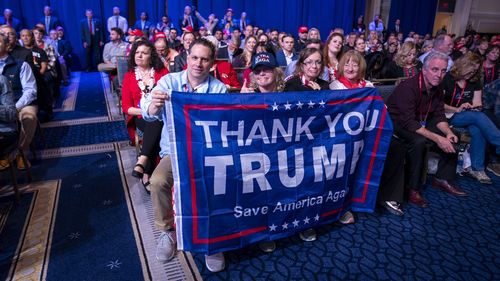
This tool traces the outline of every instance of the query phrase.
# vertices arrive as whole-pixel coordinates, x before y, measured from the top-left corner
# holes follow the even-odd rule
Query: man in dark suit
[[[22,25],[20,20],[14,17],[13,18],[13,13],[11,9],[6,8],[3,13],[4,16],[0,18],[0,25],[7,25],[11,27],[15,30],[18,35],[21,29],[22,29]]]
[[[179,25],[182,30],[185,31],[188,26],[191,26],[193,30],[191,31],[198,31],[199,27],[198,19],[192,14],[192,10],[191,6],[185,6],[184,13],[179,19]]]
[[[57,30],[52,29],[49,34],[51,41],[50,41],[56,51],[56,55],[58,59],[60,68],[60,75],[64,85],[68,85],[69,76],[68,71],[69,66],[66,59],[70,56],[72,50],[71,45],[67,44],[70,43],[63,39],[59,39]]]
[[[276,54],[276,58],[278,63],[280,67],[285,67],[293,61],[298,59],[298,55],[294,52],[294,39],[292,35],[288,34],[284,36],[283,36],[281,40],[282,42],[282,50],[278,51]]]
[[[44,24],[46,32],[48,33],[51,30],[55,30],[57,26],[59,26],[61,25],[57,17],[52,16],[52,11],[50,6],[45,6],[44,9],[44,16],[40,18],[40,20],[39,22]]]
[[[228,45],[227,43],[223,41],[223,34],[222,30],[216,28],[214,37],[218,40],[218,46],[216,54],[216,59],[221,60],[229,60]]]
[[[91,9],[87,9],[85,15],[86,13],[86,19],[81,20],[80,24],[81,28],[81,38],[86,55],[86,71],[90,71],[95,69],[100,59],[100,47],[104,46],[103,40],[102,27],[100,21],[96,19],[93,19],[93,12]]]
[[[154,28],[153,24],[148,20],[148,14],[145,12],[141,12],[140,17],[140,19],[136,21],[133,27],[134,30],[137,29],[141,30],[147,39],[148,37],[149,39],[150,32],[152,28]]]

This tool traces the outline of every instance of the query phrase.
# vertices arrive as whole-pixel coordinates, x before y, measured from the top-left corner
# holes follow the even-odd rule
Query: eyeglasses
[[[350,67],[354,69],[359,69],[359,65],[356,63],[346,63],[344,66],[344,68]]]
[[[305,60],[303,63],[304,65],[309,66],[314,66],[312,65],[320,66],[322,65],[322,61],[321,61]]]

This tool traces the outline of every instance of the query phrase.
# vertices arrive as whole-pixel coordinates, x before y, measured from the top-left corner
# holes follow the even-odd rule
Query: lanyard
[[[432,96],[429,101],[428,107],[424,118],[422,115],[422,111],[420,109],[422,108],[419,108],[420,118],[420,125],[425,128],[426,126],[426,121],[431,108],[432,102]],[[420,101],[420,105],[423,101],[422,86],[422,75],[419,75],[419,87]]]
[[[208,94],[210,89],[211,78],[212,77],[208,76],[208,82],[207,89],[205,93]],[[187,83],[182,85],[183,91],[184,92],[189,92],[189,88],[187,84],[189,83],[189,82]],[[199,87],[197,88],[192,90],[191,92],[193,93],[197,93],[198,88],[201,88]]]
[[[495,70],[495,66],[494,64],[491,68],[491,77],[487,77],[489,76],[488,73],[488,69],[484,63],[483,65],[485,76],[485,84],[487,84],[493,81]]]
[[[465,82],[464,86],[460,95],[455,105],[457,107],[458,107],[461,100],[463,96],[465,89],[467,85],[467,82]],[[452,96],[452,100],[450,105],[453,106],[453,101],[455,100],[455,96],[457,83],[455,83],[454,88],[454,90]]]
[[[407,78],[411,78],[412,77],[416,74],[414,70],[414,66],[413,66],[409,68],[403,67],[404,72],[404,76]]]

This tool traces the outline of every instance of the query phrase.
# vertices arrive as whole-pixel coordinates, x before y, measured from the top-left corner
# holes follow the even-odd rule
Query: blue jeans
[[[451,119],[450,124],[457,127],[467,128],[471,136],[470,152],[472,169],[476,171],[482,171],[485,167],[485,160],[486,146],[487,142],[496,147],[496,154],[500,154],[500,130],[495,125],[483,112],[475,111],[464,111],[459,113],[455,113]]]

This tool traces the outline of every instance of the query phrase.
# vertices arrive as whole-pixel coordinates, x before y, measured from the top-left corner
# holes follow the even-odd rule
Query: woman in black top
[[[500,51],[500,47],[495,45],[491,45],[486,51],[485,54],[486,58],[484,61],[482,66],[484,71],[484,85],[489,84],[496,80],[498,78],[500,71],[499,55]]]
[[[481,111],[482,107],[482,86],[480,81],[481,73],[481,64],[482,60],[480,56],[470,52],[457,60],[454,64],[450,72],[445,77],[443,81],[445,109],[446,114],[449,119],[449,123],[455,127],[467,128],[471,136],[471,145],[470,149],[471,161],[471,169],[466,172],[481,183],[488,184],[492,183],[491,179],[484,173],[485,165],[485,158],[486,144],[489,143],[496,147],[496,154],[500,155],[500,131],[490,119]]]
[[[319,78],[323,73],[325,65],[321,51],[314,48],[306,48],[300,53],[298,61],[297,61],[295,70],[292,76],[286,81],[284,91],[303,91],[320,90],[329,89],[329,83],[326,81]]]
[[[417,58],[417,52],[415,44],[410,41],[406,41],[401,47],[398,51],[393,61],[391,61],[387,67],[385,78],[410,78],[420,73],[422,67],[422,63]]]

